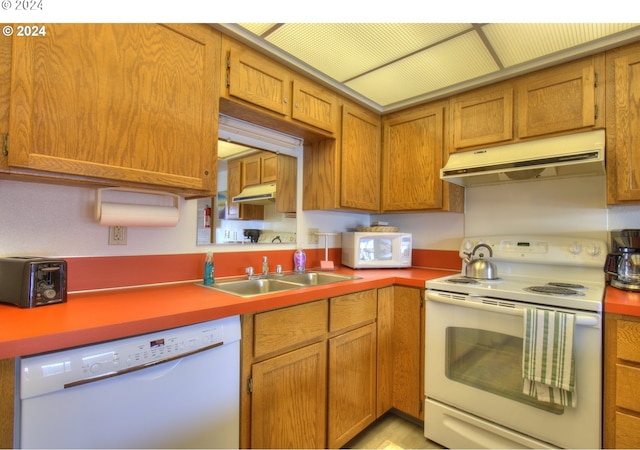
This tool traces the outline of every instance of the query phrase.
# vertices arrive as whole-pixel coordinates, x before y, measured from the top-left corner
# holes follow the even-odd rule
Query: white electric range
[[[599,448],[601,444],[601,417],[602,311],[606,283],[603,269],[607,251],[606,242],[595,239],[567,236],[484,236],[464,238],[459,253],[463,259],[480,243],[491,249],[491,260],[497,268],[497,279],[487,280],[464,277],[465,267],[461,273],[427,281],[425,331],[425,437],[449,448]],[[522,393],[523,373],[524,316],[527,309],[541,309],[575,315],[574,345],[577,406],[573,407],[539,401]]]

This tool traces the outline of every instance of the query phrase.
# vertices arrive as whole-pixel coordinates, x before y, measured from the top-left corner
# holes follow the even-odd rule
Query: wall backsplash
[[[404,231],[413,233],[415,249],[457,250],[463,236],[468,235],[522,232],[573,234],[608,240],[608,229],[640,228],[640,205],[606,207],[604,177],[561,179],[470,188],[466,195],[466,213],[427,213],[384,215],[372,215],[334,211],[300,211],[298,215],[298,234],[303,235],[302,244],[303,248],[321,248],[325,245],[322,239],[318,245],[306,243],[306,230],[311,227],[328,232],[339,232],[362,225],[368,225],[372,219],[387,220]],[[93,216],[95,189],[0,180],[0,256],[92,256],[203,253],[211,248],[218,252],[253,251],[255,246],[220,246],[212,247],[196,245],[197,215],[197,201],[181,201],[180,221],[175,228],[145,228],[129,227],[127,246],[108,246],[108,229],[97,224]],[[329,238],[329,247],[340,247],[340,240],[338,236]],[[266,251],[278,249],[277,245],[260,247]]]
[[[467,188],[466,193],[465,232],[466,236],[501,234],[555,234],[580,236],[606,240],[607,234],[606,180],[604,176],[582,177],[518,182]]]

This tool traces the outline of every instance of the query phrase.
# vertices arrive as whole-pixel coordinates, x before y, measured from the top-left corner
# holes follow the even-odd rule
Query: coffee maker
[[[607,280],[611,286],[621,289],[631,291],[640,291],[640,229],[626,229],[622,230],[611,231],[611,248],[613,253],[608,254],[606,260],[604,269],[607,275]]]

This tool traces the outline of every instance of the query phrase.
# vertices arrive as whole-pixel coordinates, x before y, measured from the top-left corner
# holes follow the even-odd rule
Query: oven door
[[[574,352],[576,367],[576,385],[577,407],[571,408],[538,401],[522,393],[522,361],[525,307],[536,307],[530,304],[428,290],[426,307],[425,390],[427,401],[425,412],[425,436],[448,447],[471,447],[498,446],[501,440],[467,439],[475,433],[463,431],[481,429],[486,436],[494,428],[505,436],[522,436],[521,440],[508,438],[502,441],[506,447],[515,447],[517,443],[527,447],[537,446],[528,441],[527,436],[551,445],[567,448],[599,448],[601,444],[601,320],[599,314],[556,309],[565,312],[575,312]]]

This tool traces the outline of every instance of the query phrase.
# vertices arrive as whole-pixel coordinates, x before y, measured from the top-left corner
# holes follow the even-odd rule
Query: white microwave
[[[411,233],[387,232],[343,232],[342,237],[342,264],[354,269],[373,268],[396,268],[411,267],[412,258],[412,237]]]

